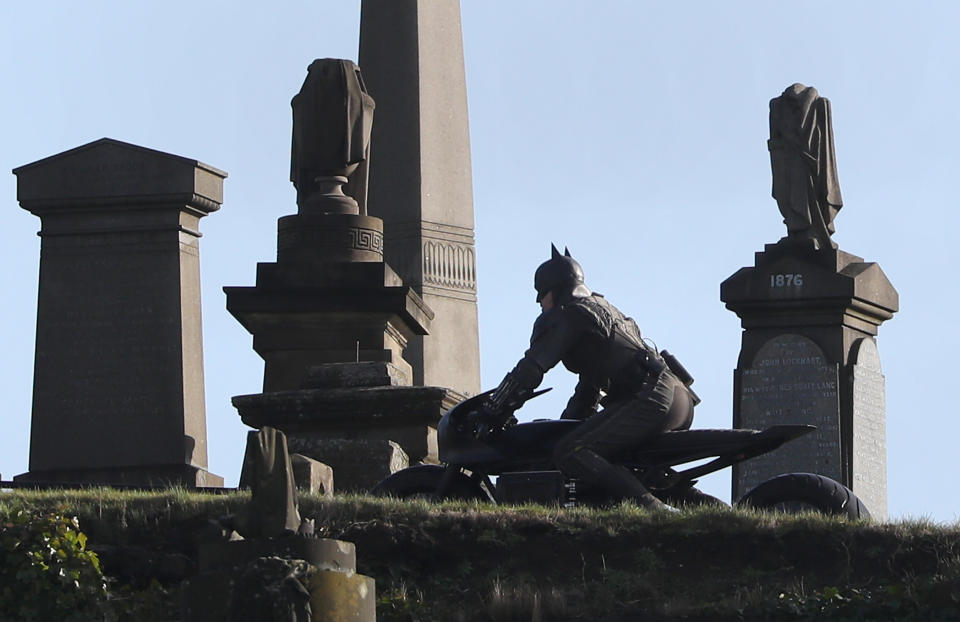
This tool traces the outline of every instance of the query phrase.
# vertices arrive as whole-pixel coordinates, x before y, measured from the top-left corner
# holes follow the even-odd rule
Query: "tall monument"
[[[222,486],[222,478],[207,472],[199,264],[199,219],[221,207],[224,172],[197,161],[105,138],[15,169],[20,206],[41,218],[40,272],[29,472],[16,478],[20,481],[75,484]]]
[[[377,103],[377,121],[373,130],[368,188],[368,212],[384,221],[384,258],[435,313],[428,335],[413,336],[404,354],[413,366],[414,384],[447,387],[468,395],[480,392],[480,380],[471,168],[465,78],[459,0],[362,0],[359,63],[370,92]]]
[[[795,83],[770,102],[770,149],[774,192],[788,235],[755,255],[755,265],[738,271],[721,284],[721,300],[742,319],[742,347],[734,379],[734,428],[762,428],[777,424],[813,424],[817,431],[768,454],[734,466],[733,496],[737,499],[763,480],[787,472],[813,472],[833,478],[852,489],[876,517],[886,517],[885,388],[876,341],[879,326],[899,309],[898,294],[877,264],[839,250],[832,240],[835,218],[842,205],[834,152],[830,103],[813,88]]]
[[[415,371],[404,355],[412,340],[431,331],[433,312],[384,260],[384,222],[366,213],[365,186],[375,103],[365,89],[360,70],[351,60],[319,59],[311,64],[301,89],[293,99],[293,147],[291,155],[291,179],[297,190],[297,213],[278,219],[277,262],[259,263],[254,287],[225,287],[228,311],[253,335],[253,347],[265,360],[263,392],[232,398],[243,421],[253,427],[272,426],[286,433],[291,451],[332,466],[338,490],[366,490],[410,461],[437,462],[436,426],[443,412],[464,397],[446,387],[412,386]]]

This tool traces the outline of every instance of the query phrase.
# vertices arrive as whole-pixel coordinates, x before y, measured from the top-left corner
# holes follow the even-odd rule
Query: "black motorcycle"
[[[480,408],[489,391],[463,401],[445,413],[438,426],[439,465],[418,465],[401,470],[384,479],[371,491],[373,495],[404,498],[471,499],[501,503],[556,503],[568,506],[581,504],[600,505],[613,502],[604,491],[585,482],[566,478],[553,465],[552,452],[556,443],[582,422],[574,420],[541,420],[504,426],[491,432]],[[632,470],[644,486],[663,502],[676,506],[695,504],[728,505],[722,501],[695,488],[697,478],[779,448],[783,444],[815,430],[815,425],[776,425],[762,431],[745,429],[696,429],[666,433],[618,456],[615,462]],[[811,473],[790,473],[765,481],[743,496],[736,504],[789,511],[808,509],[853,518],[869,518],[868,510],[852,491],[833,479]],[[707,459],[705,463],[677,470],[681,466]],[[531,392],[523,402],[547,391]],[[498,476],[495,486],[490,476]]]

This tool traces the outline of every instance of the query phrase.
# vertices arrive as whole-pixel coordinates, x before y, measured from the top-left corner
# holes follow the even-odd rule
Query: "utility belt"
[[[641,390],[650,388],[657,383],[663,373],[669,371],[669,367],[665,360],[654,352],[645,348],[637,352],[636,359],[638,365],[643,374],[640,383]]]
[[[664,374],[669,374],[686,387],[690,394],[695,404],[700,402],[699,398],[690,387],[694,379],[678,360],[672,354],[664,350],[658,355],[655,351],[644,348],[637,351],[634,360],[626,371],[625,377],[611,383],[610,389],[601,401],[602,405],[630,397],[653,389]]]
[[[625,399],[629,399],[638,394],[651,390],[657,383],[663,374],[669,372],[667,363],[654,352],[644,348],[637,350],[632,360],[611,381],[610,387],[606,390],[606,396],[601,400],[601,404],[605,406],[610,403]]]

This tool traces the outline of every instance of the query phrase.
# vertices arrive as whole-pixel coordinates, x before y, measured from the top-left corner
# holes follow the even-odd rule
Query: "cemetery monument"
[[[877,264],[840,250],[832,238],[835,217],[842,206],[834,149],[830,103],[813,88],[795,83],[770,102],[770,149],[774,192],[788,235],[755,255],[755,266],[742,268],[721,284],[721,300],[742,319],[742,348],[734,376],[734,428],[763,428],[777,424],[813,424],[818,430],[770,454],[734,466],[733,493],[735,500],[766,479],[786,472],[812,472],[833,478],[852,489],[876,517],[886,517],[886,465],[884,381],[876,341],[879,326],[899,309],[898,294]]]
[[[366,490],[391,473],[415,461],[436,462],[436,424],[443,412],[464,397],[446,387],[412,386],[416,373],[404,356],[413,338],[428,334],[435,312],[384,260],[384,221],[365,212],[374,202],[363,195],[375,103],[365,89],[360,69],[349,60],[325,59],[313,61],[300,91],[293,99],[293,145],[290,177],[297,189],[298,213],[279,218],[277,262],[258,264],[255,287],[225,287],[228,310],[254,335],[253,347],[265,360],[263,393],[233,397],[243,422],[253,427],[273,426],[286,433],[291,451],[331,466],[338,490]]]
[[[105,138],[15,169],[19,205],[41,218],[41,249],[29,472],[16,477],[16,481],[67,484],[222,486],[222,478],[207,471],[199,263],[199,219],[221,207],[224,172],[197,161]]]

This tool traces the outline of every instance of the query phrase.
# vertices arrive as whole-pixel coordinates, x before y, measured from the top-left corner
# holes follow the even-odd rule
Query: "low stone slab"
[[[291,459],[295,483],[298,489],[314,494],[318,494],[326,496],[332,496],[334,492],[334,476],[333,469],[328,465],[300,454],[292,454]]]

